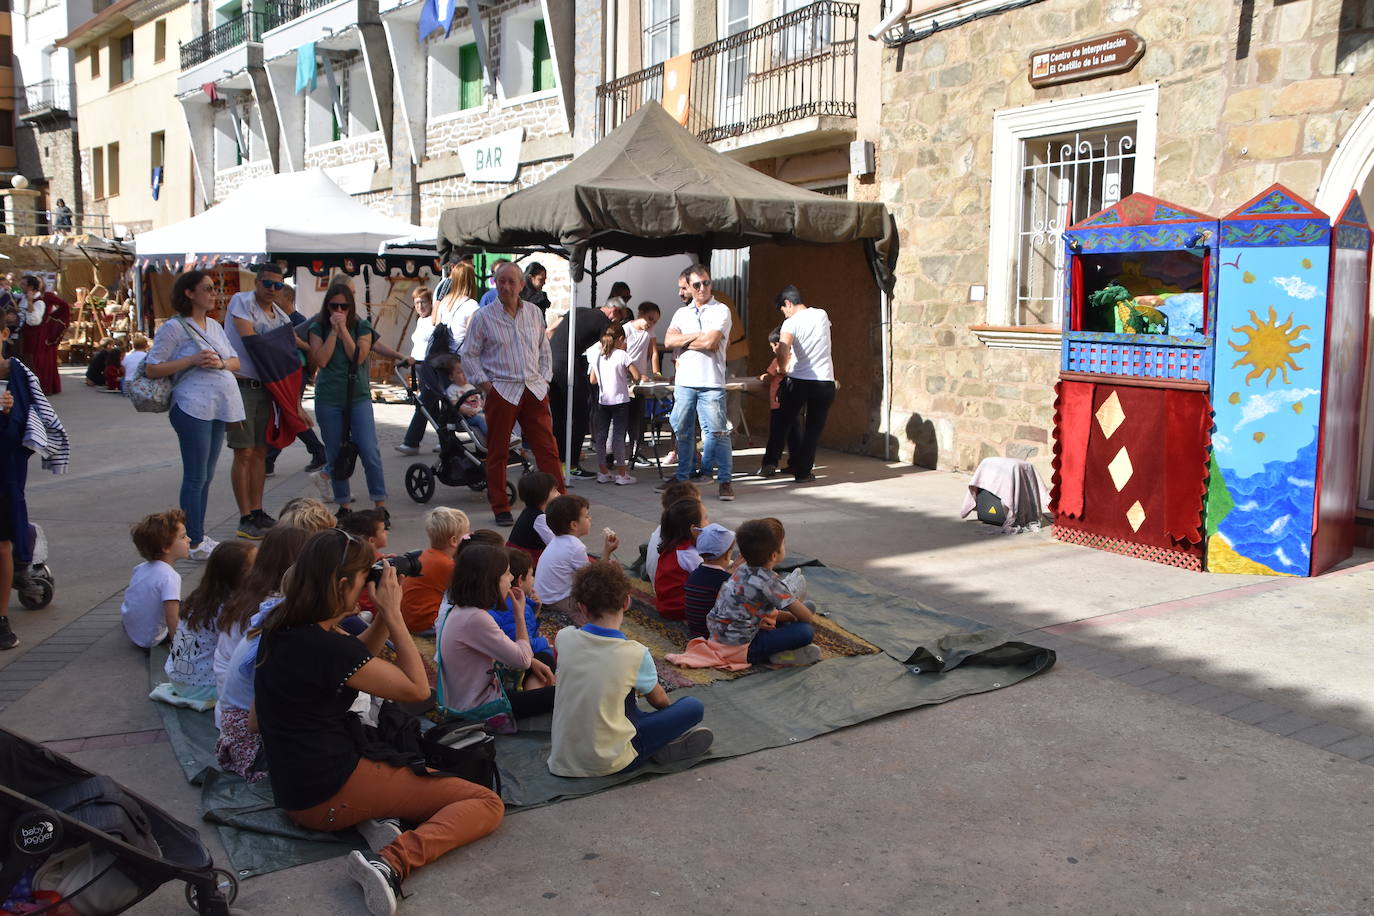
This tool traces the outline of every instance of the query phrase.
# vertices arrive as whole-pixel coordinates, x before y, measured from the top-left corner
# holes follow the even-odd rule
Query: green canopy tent
[[[596,253],[603,249],[646,258],[689,253],[708,265],[712,250],[748,247],[757,243],[808,244],[862,243],[882,300],[883,404],[885,423],[890,411],[890,373],[889,306],[898,249],[896,225],[883,204],[829,197],[777,180],[712,149],[672,118],[658,103],[651,100],[584,154],[544,181],[489,203],[448,209],[439,218],[439,247],[446,258],[485,250],[550,252],[567,258],[575,282],[586,276],[589,253],[593,285],[597,274]]]

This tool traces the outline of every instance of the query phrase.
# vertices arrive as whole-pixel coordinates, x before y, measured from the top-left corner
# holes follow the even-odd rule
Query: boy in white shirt
[[[591,532],[590,504],[586,498],[578,495],[568,494],[552,499],[546,509],[546,518],[554,537],[539,557],[535,578],[536,591],[545,607],[560,610],[577,619],[576,605],[570,599],[574,573],[589,562],[588,552],[580,539]],[[604,539],[601,559],[608,559],[618,547],[619,539],[611,529],[604,529]]]
[[[190,555],[190,544],[184,523],[185,515],[181,509],[170,509],[145,517],[132,527],[131,536],[136,548],[145,561],[134,568],[121,607],[121,620],[126,633],[134,644],[146,650],[160,643],[175,631],[180,614],[181,578],[171,564]]]
[[[149,342],[147,337],[142,334],[134,334],[131,339],[133,349],[122,358],[123,378],[120,389],[124,390],[126,383],[131,380],[136,369],[146,359]]]

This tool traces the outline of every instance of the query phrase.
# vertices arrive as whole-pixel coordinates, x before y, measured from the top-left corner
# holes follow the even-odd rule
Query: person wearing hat
[[[742,560],[734,558],[735,532],[719,524],[713,523],[701,528],[697,536],[696,548],[703,562],[689,574],[684,587],[685,597],[685,620],[691,637],[708,637],[706,618],[716,603],[719,591]]]

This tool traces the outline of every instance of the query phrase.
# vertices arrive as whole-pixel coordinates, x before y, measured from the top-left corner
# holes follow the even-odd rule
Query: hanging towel
[[[445,33],[445,38],[450,37],[455,19],[458,6],[461,0],[450,0],[447,14],[442,23]]]
[[[219,98],[215,82],[208,82],[201,85],[201,89],[207,96],[211,102],[217,101]]]
[[[152,168],[151,189],[152,196],[154,200],[158,200],[163,179],[164,169],[160,166]]]
[[[314,42],[307,42],[298,47],[297,52],[296,83],[295,90],[298,94],[304,90],[314,91],[317,84],[316,55],[316,46]]]

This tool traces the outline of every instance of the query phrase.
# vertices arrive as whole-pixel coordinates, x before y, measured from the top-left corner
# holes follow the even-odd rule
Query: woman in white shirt
[[[458,353],[466,336],[469,323],[480,307],[477,297],[476,275],[472,263],[460,261],[451,268],[449,277],[450,281],[448,292],[439,304],[433,320],[437,324],[442,323],[448,328],[450,339],[450,352]]]
[[[417,315],[415,328],[412,333],[410,357],[417,363],[423,362],[428,354],[429,345],[435,329],[436,319],[434,312],[433,295],[427,285],[423,283],[414,290],[412,295],[414,307]],[[412,456],[417,455],[427,424],[425,416],[417,404],[403,439],[403,444],[394,447],[402,455]]]
[[[778,391],[780,420],[788,430],[788,449],[794,480],[801,482],[814,479],[813,469],[816,451],[836,392],[831,349],[831,323],[825,310],[806,306],[796,285],[788,285],[778,294],[776,301],[785,318],[780,330],[780,341],[776,351],[778,366],[791,365]],[[805,411],[804,424],[799,418]]]
[[[208,315],[215,298],[215,283],[208,273],[192,269],[178,276],[170,296],[176,315],[159,327],[146,360],[145,373],[148,378],[174,377],[169,419],[178,437],[183,465],[179,505],[185,514],[191,559],[207,559],[217,543],[205,535],[204,527],[209,489],[224,441],[226,424],[241,422],[246,418],[234,372],[239,370],[239,359],[222,326]]]
[[[593,412],[593,442],[599,461],[597,483],[633,484],[636,480],[628,474],[626,466],[626,439],[631,401],[630,381],[640,381],[641,374],[627,356],[625,330],[617,323],[610,325],[601,337],[599,352],[590,366],[590,382],[599,387],[598,401]],[[608,451],[613,456],[615,469],[614,476],[608,461]]]

